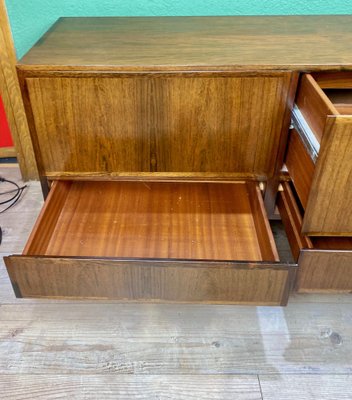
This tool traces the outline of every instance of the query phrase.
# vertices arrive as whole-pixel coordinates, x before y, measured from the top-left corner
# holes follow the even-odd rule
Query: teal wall
[[[18,59],[22,56],[53,23],[59,16],[129,16],[178,15],[264,15],[317,14],[352,14],[352,0],[176,0],[69,0],[5,0],[7,7],[15,43]]]

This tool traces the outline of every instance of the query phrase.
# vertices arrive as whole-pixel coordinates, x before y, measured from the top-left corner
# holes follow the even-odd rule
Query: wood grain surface
[[[17,156],[23,177],[25,180],[38,178],[38,174],[36,165],[26,117],[21,97],[20,89],[15,68],[16,60],[15,52],[4,0],[0,0],[0,89],[1,95],[12,136],[16,149],[16,154],[11,156]]]
[[[298,262],[298,266],[296,288],[299,292],[352,292],[352,238],[348,237],[322,237],[316,236],[308,237],[301,233],[302,221],[301,213],[297,205],[292,191],[289,182],[282,182],[283,189],[278,196],[278,206],[294,258]]]
[[[300,212],[296,204],[288,182],[282,183],[284,190],[278,194],[278,205],[294,258],[298,263],[298,269],[296,285],[296,291],[303,292],[351,292],[352,288],[352,238],[336,237],[313,237],[309,238],[301,233],[302,219]]]
[[[352,89],[352,71],[340,71],[338,72],[328,72],[312,73],[313,78],[318,84],[321,88],[326,89]]]
[[[92,400],[102,399],[107,400],[128,400],[132,399],[143,400],[157,399],[164,400],[168,399],[187,400],[194,398],[201,400],[262,400],[257,376],[237,376],[225,375],[221,376],[183,375],[148,375],[136,377],[132,375],[122,375],[118,377],[106,375],[91,375],[86,377],[79,375],[60,375],[56,376],[28,375],[19,377],[9,375],[0,377],[0,387],[4,386],[2,393],[2,400],[20,400],[31,394],[31,399],[40,400],[47,400],[65,398]]]
[[[347,69],[352,67],[352,56],[350,50],[350,44],[352,40],[352,17],[347,15],[333,16],[325,16],[279,16],[205,17],[159,17],[61,18],[21,61],[21,68],[31,68],[67,70],[119,68],[123,70],[150,69],[159,70],[168,68],[175,69],[211,69],[227,66],[231,69],[257,69],[322,70]]]
[[[301,233],[302,221],[302,217],[299,209],[297,205],[289,183],[290,182],[282,182],[283,190],[279,192],[278,197],[277,205],[283,222],[294,259],[297,261],[299,257],[302,248],[313,248],[310,238]]]
[[[325,93],[333,104],[334,106],[341,115],[348,115],[352,114],[352,89],[342,88],[344,89],[325,89],[324,91]]]
[[[0,341],[0,366],[1,376],[23,376],[27,374],[43,374],[54,377],[63,373],[68,377],[76,374],[87,377],[94,375],[114,377],[117,382],[122,375],[133,376],[137,381],[141,375],[207,375],[209,381],[213,375],[268,374],[279,379],[282,374],[302,374],[318,377],[323,374],[351,375],[351,359],[352,311],[351,304],[311,303],[290,303],[287,308],[235,306],[136,304],[114,304],[74,302],[54,304],[42,299],[33,304],[26,304],[23,300],[11,305],[3,305],[0,309]]]
[[[10,147],[1,147],[0,150],[0,158],[7,158],[16,157],[17,155],[16,149],[12,146]]]
[[[314,248],[318,249],[333,250],[333,249],[338,250],[352,250],[352,237],[325,237],[313,236],[310,238]]]
[[[289,138],[285,161],[286,166],[295,188],[303,208],[306,208],[315,168],[315,165],[305,147],[298,133],[295,129],[292,129],[289,134]]]
[[[263,400],[295,400],[299,399],[304,400],[348,400],[352,398],[352,375],[301,375],[294,375],[277,377],[268,375],[260,375],[260,382]]]
[[[300,255],[299,261],[299,270],[296,287],[299,292],[334,292],[352,292],[352,250],[345,251],[341,250],[330,251],[328,250],[317,250],[303,250]]]
[[[55,181],[22,256],[5,257],[6,263],[16,295],[20,297],[56,297],[99,298],[131,300],[263,304],[285,305],[295,277],[295,264],[280,263],[271,229],[265,213],[261,192],[254,182],[216,183],[94,182],[65,182]]]
[[[303,74],[301,77],[300,83],[298,88],[296,102],[301,112],[313,131],[320,144],[325,130],[326,119],[328,115],[338,115],[339,113],[330,100],[315,80],[310,74]]]
[[[30,255],[120,257],[162,258],[267,261],[277,260],[277,255],[270,228],[266,221],[265,211],[259,206],[262,201],[261,194],[255,190],[256,183],[215,183],[95,182],[63,182],[57,181],[48,200],[24,254]]]
[[[138,260],[79,258],[19,256],[5,257],[5,262],[17,297],[40,297],[117,299],[125,301],[181,302],[270,305],[285,305],[294,281],[296,266],[285,263],[231,262],[180,260]]]
[[[25,254],[42,254],[45,250],[50,242],[58,220],[60,216],[71,186],[70,182],[54,182],[44,205],[40,212],[23,252]]]
[[[251,182],[247,182],[248,199],[251,207],[251,212],[261,252],[262,258],[264,260],[271,260],[280,261],[275,242],[272,232],[271,228],[266,212],[262,198],[262,194],[258,184],[254,184]]]
[[[352,175],[351,171],[352,155],[352,116],[328,116],[319,154],[315,169],[313,180],[303,222],[302,231],[307,234],[321,236],[352,236]]]
[[[44,174],[87,173],[93,175],[97,173],[131,172],[214,173],[218,174],[235,173],[270,177],[274,174],[281,136],[286,137],[288,121],[284,121],[288,98],[293,81],[290,73],[264,74],[260,76],[237,74],[226,76],[160,75],[154,78],[152,74],[141,77],[134,74],[124,78],[112,73],[109,77],[65,77],[25,78],[35,125],[30,127],[35,140],[39,163]]]

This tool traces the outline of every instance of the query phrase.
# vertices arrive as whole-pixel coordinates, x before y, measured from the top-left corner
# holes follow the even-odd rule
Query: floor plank
[[[5,178],[9,180],[20,181],[22,182],[21,173],[19,169],[18,164],[12,163],[8,163],[6,164],[0,164],[0,176]]]
[[[290,303],[311,303],[318,304],[316,303],[345,304],[352,304],[352,293],[327,293],[323,294],[313,293],[292,293],[290,296]]]
[[[330,305],[300,304],[290,305],[286,308],[184,305],[122,304],[87,304],[83,302],[67,304],[37,304],[1,305],[0,310],[0,374],[36,373],[41,374],[131,373],[136,374],[274,374],[280,373],[339,374],[352,373],[352,308],[335,304]]]
[[[347,400],[352,400],[352,375],[286,375],[281,376],[260,376],[260,380],[263,396],[263,400]]]
[[[43,199],[39,182],[27,182],[27,187],[24,191],[19,201],[12,207],[4,213],[0,215],[0,224],[2,231],[2,243],[0,247],[0,251],[3,253],[21,253],[38,215],[43,203]],[[8,167],[0,166],[0,176],[13,181],[19,185],[23,184],[17,167],[11,166]],[[2,182],[0,184],[0,192],[12,190],[15,186]],[[3,200],[7,199],[8,197],[4,195],[2,199]],[[4,209],[7,205],[3,205],[0,209]]]
[[[261,400],[261,394],[257,377],[249,376],[154,376],[142,376],[124,375],[117,377],[102,375],[91,375],[87,376],[71,375],[54,376],[40,375],[27,375],[19,377],[11,376],[0,376],[0,387],[3,387],[1,398],[5,400],[22,400],[26,399],[39,400],[46,400],[67,398],[88,400],[93,399],[145,400],[156,399],[160,400],[165,399],[187,400],[191,399],[200,400]]]

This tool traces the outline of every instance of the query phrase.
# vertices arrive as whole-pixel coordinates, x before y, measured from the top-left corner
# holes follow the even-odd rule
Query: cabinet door
[[[344,116],[328,116],[323,135],[319,154],[315,169],[313,180],[303,223],[303,232],[313,235],[331,235],[352,236],[352,116]]]
[[[228,76],[216,75],[179,74],[123,75],[113,74],[101,77],[29,77],[25,79],[33,115],[32,133],[44,174],[50,177],[68,174],[86,176],[117,174],[149,173],[170,174],[203,174],[211,178],[211,173],[235,176],[240,173],[241,178],[273,176],[282,138],[288,123],[287,116],[293,86],[296,82],[292,74],[278,72],[259,75],[239,73]]]

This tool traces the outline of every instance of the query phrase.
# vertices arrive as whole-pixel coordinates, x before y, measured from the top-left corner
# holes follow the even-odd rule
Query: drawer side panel
[[[315,167],[314,163],[310,157],[297,131],[294,128],[290,133],[285,163],[302,205],[305,209],[307,204]]]
[[[325,121],[327,115],[336,115],[338,113],[326,95],[314,79],[310,74],[304,74],[301,79],[298,89],[298,94],[296,100],[298,106],[304,117],[314,132],[320,143],[323,136]]]

